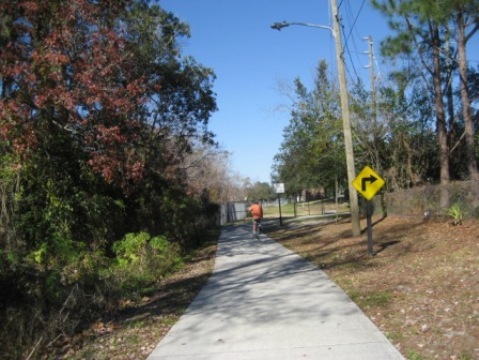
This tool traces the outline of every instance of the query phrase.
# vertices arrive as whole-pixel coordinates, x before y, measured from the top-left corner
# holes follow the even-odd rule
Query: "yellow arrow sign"
[[[371,168],[369,166],[365,166],[361,172],[357,176],[352,183],[356,190],[364,197],[368,200],[371,200],[381,188],[385,185],[385,181]]]

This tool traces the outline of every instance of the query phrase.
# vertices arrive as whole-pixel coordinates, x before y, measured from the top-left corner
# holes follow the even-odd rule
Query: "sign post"
[[[368,250],[368,254],[371,256],[375,255],[374,254],[373,244],[372,231],[372,217],[374,210],[374,205],[372,200],[367,200],[366,202],[366,206],[367,226],[367,234]]]
[[[274,185],[277,196],[279,209],[279,216],[280,226],[284,225],[282,223],[281,205],[280,194],[284,193],[285,192],[284,187],[284,183],[275,183]]]
[[[369,255],[374,256],[372,230],[372,217],[374,210],[374,205],[372,199],[381,188],[385,185],[385,181],[371,168],[369,166],[365,166],[361,172],[357,176],[352,183],[356,190],[367,200],[366,207],[367,223],[368,245],[368,251]]]

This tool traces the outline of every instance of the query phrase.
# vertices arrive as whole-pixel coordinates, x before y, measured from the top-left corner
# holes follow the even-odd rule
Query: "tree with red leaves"
[[[4,141],[11,140],[11,151],[23,158],[49,143],[49,136],[60,134],[76,142],[77,150],[84,153],[93,169],[102,174],[107,182],[111,182],[123,176],[134,178],[141,176],[141,161],[132,157],[132,153],[127,151],[135,142],[140,121],[135,110],[144,102],[145,79],[134,72],[134,53],[129,51],[126,36],[108,25],[119,19],[111,18],[121,12],[126,2],[54,1],[2,1],[0,8],[5,28],[0,51],[0,67],[2,90],[0,100],[1,135]],[[105,6],[109,8],[109,12],[104,11]]]
[[[36,296],[28,301],[41,309],[32,309],[30,314],[41,314],[45,317],[34,321],[28,316],[16,320],[19,328],[30,328],[33,335],[41,324],[62,306],[70,291],[69,283],[81,284],[83,291],[99,291],[101,279],[90,271],[109,265],[112,244],[129,232],[147,230],[153,235],[164,234],[183,245],[197,244],[199,229],[190,227],[189,220],[204,209],[198,199],[188,196],[186,172],[180,166],[182,159],[199,142],[212,143],[213,135],[207,128],[208,119],[217,106],[212,90],[213,72],[197,63],[193,58],[180,56],[177,38],[190,35],[188,27],[171,14],[145,0],[1,0],[0,5],[0,175],[0,235],[4,241],[0,243],[0,290],[12,306],[21,298]],[[13,354],[36,341],[12,330],[11,338],[5,340]],[[0,319],[3,324],[11,324],[0,310]],[[173,229],[178,226],[184,230],[181,234]],[[104,294],[90,298],[106,298]]]

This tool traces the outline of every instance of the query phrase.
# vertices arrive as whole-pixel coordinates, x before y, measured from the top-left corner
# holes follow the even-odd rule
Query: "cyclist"
[[[253,236],[254,238],[259,239],[259,229],[263,215],[263,211],[262,207],[257,201],[253,201],[253,203],[248,209],[248,210],[251,214],[253,219]]]

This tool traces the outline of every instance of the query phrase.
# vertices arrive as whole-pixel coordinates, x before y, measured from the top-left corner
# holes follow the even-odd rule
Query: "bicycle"
[[[253,219],[253,238],[259,240],[260,236],[261,224],[261,219]]]

